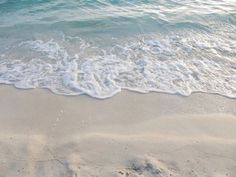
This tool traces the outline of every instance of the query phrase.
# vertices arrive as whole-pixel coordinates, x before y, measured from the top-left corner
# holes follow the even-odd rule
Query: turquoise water
[[[127,1],[119,0],[0,0],[0,84],[12,84],[19,88],[47,88],[57,94],[74,95],[86,94],[98,98],[108,98],[124,89],[147,93],[151,91],[179,94],[187,96],[194,92],[216,93],[236,99],[236,1],[232,0],[134,0]]]

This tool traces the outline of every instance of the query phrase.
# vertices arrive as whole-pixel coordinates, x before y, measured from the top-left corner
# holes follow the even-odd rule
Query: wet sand
[[[86,96],[64,96],[56,95],[46,90],[19,90],[12,87],[1,85],[0,91],[0,177],[100,177],[195,177],[232,177],[236,176],[236,100],[223,97],[218,95],[197,93],[187,97],[157,93],[141,94],[125,91],[112,98],[104,100],[99,100]]]

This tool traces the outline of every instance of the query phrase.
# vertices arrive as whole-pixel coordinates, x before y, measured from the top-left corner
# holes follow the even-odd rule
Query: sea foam
[[[57,94],[74,95],[86,94],[101,99],[110,97],[124,89],[145,93],[150,92],[163,92],[188,96],[193,92],[200,92],[215,93],[227,96],[232,98],[236,98],[236,71],[235,66],[236,46],[234,42],[229,39],[222,38],[222,39],[207,35],[201,34],[181,34],[170,36],[140,36],[124,41],[116,41],[114,45],[102,48],[82,39],[78,37],[64,36],[61,42],[53,39],[43,41],[39,40],[24,41],[19,43],[15,47],[16,51],[20,51],[24,50],[28,51],[23,59],[9,58],[5,54],[1,56],[0,65],[0,83],[9,84],[13,84],[19,88],[47,88]],[[76,49],[71,52],[71,47],[65,44],[69,44],[76,39],[77,43]]]
[[[236,99],[236,3],[231,0],[216,1],[212,0],[147,0],[114,1],[108,0],[72,0],[68,1],[62,0],[51,1],[45,0],[0,0],[0,83],[14,85],[19,88],[46,88],[58,94],[73,95],[85,94],[101,99],[110,97],[125,89],[144,93],[151,92],[162,92],[187,96],[194,92],[216,93]]]

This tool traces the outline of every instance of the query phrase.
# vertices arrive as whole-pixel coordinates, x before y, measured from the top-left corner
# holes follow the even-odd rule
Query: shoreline
[[[0,87],[12,87],[17,90],[25,91],[30,90],[40,90],[52,93],[52,94],[61,96],[70,97],[79,97],[83,96],[98,100],[104,100],[111,99],[114,97],[119,95],[120,94],[124,94],[121,92],[130,93],[134,93],[138,95],[141,94],[159,94],[168,95],[179,96],[184,98],[186,97],[190,97],[193,95],[199,94],[206,95],[214,95],[230,99],[236,100],[236,98],[234,97],[229,96],[221,94],[216,92],[212,92],[196,91],[192,91],[190,95],[183,95],[177,92],[176,93],[159,91],[140,91],[133,89],[125,88],[121,88],[121,91],[119,91],[108,97],[103,98],[95,97],[85,93],[76,95],[71,94],[65,94],[53,92],[51,89],[47,88],[19,88],[17,87],[13,84],[8,84],[0,83]]]
[[[123,91],[110,99],[100,100],[83,95],[79,96],[71,96],[57,95],[42,89],[23,90],[8,86],[0,85],[0,162],[0,177],[10,177],[14,176],[35,177],[41,176],[50,177],[88,177],[92,176],[105,177],[171,177],[208,176],[217,177],[236,176],[236,127],[236,100],[217,95],[200,93],[195,93],[188,97],[158,93],[141,94],[127,91]]]

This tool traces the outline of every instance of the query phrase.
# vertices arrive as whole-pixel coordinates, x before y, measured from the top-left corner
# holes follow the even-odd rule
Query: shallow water
[[[85,94],[98,98],[109,98],[123,89],[127,89],[142,92],[148,92],[152,91],[181,94],[187,96],[194,92],[216,93],[236,99],[236,2],[232,0],[142,0],[135,1],[111,0],[0,0],[0,83],[13,84],[19,88],[47,88],[58,94],[73,95]]]

